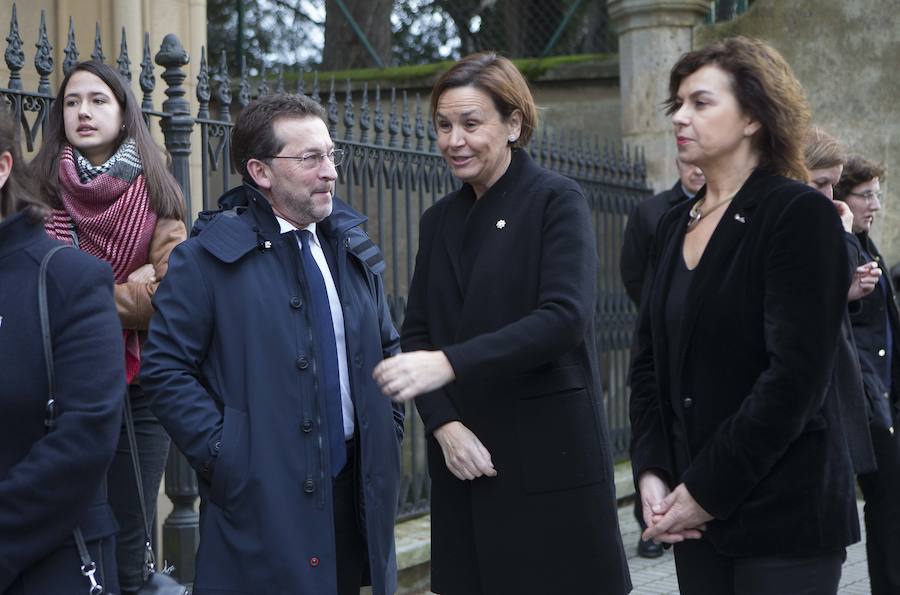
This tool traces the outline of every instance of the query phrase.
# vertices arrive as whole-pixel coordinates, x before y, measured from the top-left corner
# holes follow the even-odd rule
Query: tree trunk
[[[506,2],[504,6],[505,10],[504,18],[508,52],[510,57],[538,57],[550,40],[565,15],[565,8],[563,0],[520,0],[513,2]]]
[[[372,67],[377,66],[377,62],[352,26],[336,0],[326,0],[326,19],[322,69],[327,70]],[[384,66],[391,66],[392,48],[392,34],[390,18],[393,0],[341,0],[362,33]]]

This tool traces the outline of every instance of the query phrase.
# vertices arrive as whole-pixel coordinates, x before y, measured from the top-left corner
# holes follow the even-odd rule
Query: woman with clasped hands
[[[849,285],[847,256],[839,216],[826,197],[797,180],[808,180],[802,151],[810,114],[801,86],[780,54],[760,41],[737,37],[683,55],[672,69],[667,106],[673,121],[679,160],[703,169],[708,183],[693,200],[676,207],[661,220],[652,259],[651,286],[643,304],[639,327],[642,349],[635,355],[631,382],[632,460],[648,527],[644,537],[674,544],[679,589],[684,595],[836,594],[845,547],[859,539],[852,467],[840,425],[839,404],[828,387]]]
[[[384,361],[373,373],[385,393],[399,402],[414,397],[428,434],[428,460],[432,483],[432,591],[446,595],[628,593],[630,582],[618,528],[593,325],[598,260],[588,204],[578,184],[535,165],[524,149],[536,125],[537,111],[526,82],[511,61],[493,54],[476,54],[463,59],[444,74],[433,89],[431,107],[440,151],[463,186],[440,200],[422,215],[419,248],[402,335],[403,354]]]

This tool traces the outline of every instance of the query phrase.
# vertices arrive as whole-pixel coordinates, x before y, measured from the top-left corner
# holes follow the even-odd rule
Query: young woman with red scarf
[[[152,500],[159,487],[169,447],[169,437],[151,412],[137,381],[140,362],[140,344],[152,313],[151,298],[167,269],[169,254],[186,236],[182,191],[166,168],[164,156],[151,137],[138,104],[128,84],[113,69],[100,61],[89,61],[76,64],[64,78],[50,114],[43,145],[31,165],[42,186],[43,193],[53,209],[45,224],[47,233],[111,264],[115,280],[115,299],[123,334],[128,395],[134,415],[144,494]],[[117,555],[122,593],[135,592],[143,583],[144,534],[127,436],[123,425],[117,452],[108,474],[109,500],[121,529],[117,537]],[[149,514],[154,514],[156,506],[149,506]]]

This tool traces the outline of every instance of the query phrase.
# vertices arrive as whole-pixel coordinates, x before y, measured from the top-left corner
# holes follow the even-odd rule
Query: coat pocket
[[[222,434],[217,459],[211,480],[210,497],[212,501],[221,507],[226,508],[229,501],[240,488],[246,480],[248,454],[247,435],[247,414],[242,411],[225,406]]]
[[[517,443],[521,464],[522,484],[527,494],[561,490],[598,483],[603,480],[606,454],[602,448],[596,413],[589,391],[585,388],[562,387],[558,391],[535,396],[530,393],[516,401],[515,419]]]

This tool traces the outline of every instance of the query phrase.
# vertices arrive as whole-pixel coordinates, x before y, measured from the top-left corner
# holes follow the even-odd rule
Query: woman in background
[[[42,148],[31,164],[53,209],[46,226],[49,234],[111,264],[115,279],[115,296],[124,342],[128,395],[133,413],[144,492],[149,503],[155,502],[168,453],[169,438],[155,417],[137,381],[140,362],[140,343],[152,313],[151,298],[167,269],[170,251],[186,237],[182,193],[166,167],[163,154],[153,142],[130,86],[109,66],[96,60],[76,64],[64,78],[52,109]],[[126,595],[137,590],[143,582],[145,537],[128,441],[123,424],[117,453],[109,472],[110,501],[121,529],[117,542],[121,588]],[[150,504],[148,512],[151,527],[156,508]]]
[[[850,305],[850,318],[858,353],[866,399],[869,406],[871,436],[878,470],[859,475],[858,481],[865,500],[866,550],[872,595],[900,594],[900,468],[900,437],[897,430],[900,419],[900,350],[896,347],[900,336],[900,318],[891,281],[887,276],[881,276],[874,291]],[[846,203],[853,216],[852,229],[855,241],[851,256],[858,265],[873,264],[883,270],[885,262],[869,233],[884,199],[880,185],[886,173],[883,167],[860,156],[851,156],[846,162],[842,178],[835,188],[835,198]]]

